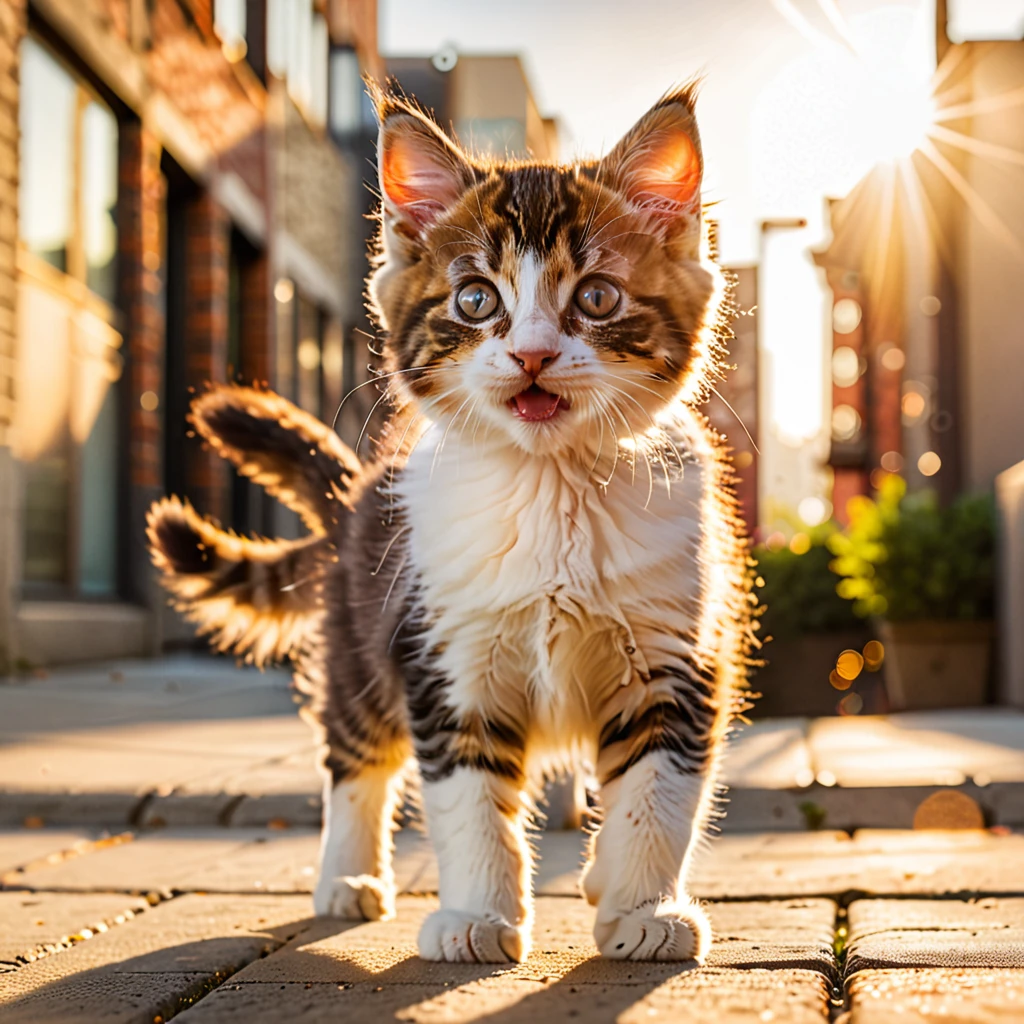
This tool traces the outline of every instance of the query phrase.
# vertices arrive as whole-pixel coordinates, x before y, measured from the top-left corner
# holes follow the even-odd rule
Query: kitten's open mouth
[[[530,422],[537,422],[549,420],[555,417],[560,411],[569,409],[570,405],[568,401],[561,396],[547,392],[534,383],[527,389],[510,399],[508,404],[518,418]]]

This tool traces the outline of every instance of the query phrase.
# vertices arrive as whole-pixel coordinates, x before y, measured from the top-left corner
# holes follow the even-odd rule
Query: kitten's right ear
[[[385,213],[394,217],[412,234],[419,235],[451,206],[474,181],[473,169],[460,151],[435,124],[412,106],[387,94],[378,94],[377,103],[380,126],[378,145],[378,171]]]

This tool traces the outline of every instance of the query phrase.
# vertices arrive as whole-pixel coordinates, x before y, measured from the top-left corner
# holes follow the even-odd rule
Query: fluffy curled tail
[[[339,504],[350,506],[362,469],[359,459],[338,437],[333,429],[273,392],[240,386],[215,386],[193,399],[189,419],[201,437],[220,455],[231,462],[240,474],[262,486],[269,494],[300,515],[312,533],[325,533],[337,519]]]
[[[151,556],[176,607],[219,652],[232,652],[258,665],[290,657],[301,663],[318,633],[322,614],[320,586],[327,565],[336,560],[332,527],[344,507],[350,507],[360,483],[361,464],[330,428],[274,393],[230,385],[211,389],[195,399],[189,418],[199,434],[243,475],[253,480],[302,517],[311,534],[293,541],[244,538],[199,515],[189,503],[171,496],[153,504],[146,519]]]

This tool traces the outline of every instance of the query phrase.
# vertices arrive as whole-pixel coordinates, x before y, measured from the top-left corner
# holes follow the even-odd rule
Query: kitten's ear
[[[412,106],[387,94],[378,94],[377,101],[379,121],[378,160],[379,178],[385,211],[395,217],[413,234],[419,234],[453,204],[474,179],[473,170],[458,148],[434,123]]]
[[[703,165],[699,135],[694,110],[695,88],[691,85],[666,95],[624,136],[602,163],[608,177],[635,203],[664,218],[699,212]]]

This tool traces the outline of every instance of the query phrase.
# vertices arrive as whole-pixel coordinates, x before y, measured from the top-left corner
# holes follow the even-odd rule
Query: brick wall
[[[164,245],[162,235],[162,211],[165,198],[165,183],[160,167],[161,147],[159,141],[136,119],[122,121],[119,136],[119,240],[120,304],[125,317],[125,352],[127,360],[127,379],[122,393],[126,404],[128,459],[126,468],[128,527],[124,587],[126,596],[152,601],[151,576],[147,566],[144,526],[145,510],[162,492],[162,411],[152,400],[163,395],[164,345],[165,331],[161,268]]]
[[[240,376],[245,383],[269,383],[273,375],[273,333],[274,315],[273,282],[271,278],[271,261],[266,250],[244,265],[241,272],[241,334],[242,338]]]
[[[208,382],[225,382],[227,374],[228,334],[228,308],[230,223],[227,214],[205,191],[189,204],[187,215],[187,295],[185,319],[186,375],[188,386],[200,391]],[[201,511],[224,520],[228,519],[228,466],[218,456],[202,447],[196,438],[186,458],[186,493]]]

